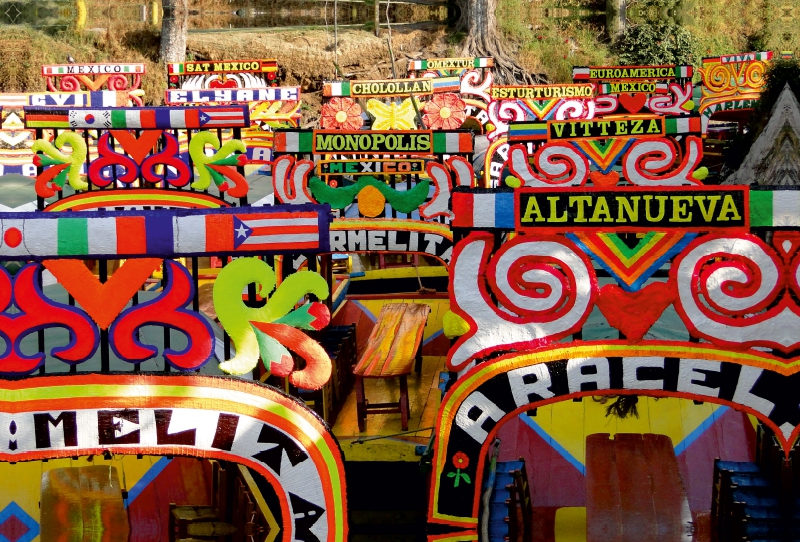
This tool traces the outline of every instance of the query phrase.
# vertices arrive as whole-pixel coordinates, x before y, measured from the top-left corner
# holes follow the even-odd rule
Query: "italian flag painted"
[[[800,192],[791,190],[751,190],[749,194],[750,199],[749,206],[751,227],[800,227]]]

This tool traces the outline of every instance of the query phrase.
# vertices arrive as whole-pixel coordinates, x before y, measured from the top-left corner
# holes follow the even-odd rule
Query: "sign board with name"
[[[587,83],[583,84],[565,84],[543,85],[513,86],[500,86],[496,85],[491,88],[491,97],[494,99],[524,99],[545,100],[561,98],[573,99],[582,98],[593,98],[595,93],[595,85]]]
[[[618,187],[613,190],[593,189],[589,188],[553,190],[530,188],[520,188],[515,191],[517,226],[517,231],[574,231],[579,230],[645,232],[676,228],[685,231],[746,231],[749,227],[748,199],[749,193],[746,187],[659,187],[654,189],[638,187]]]
[[[689,65],[660,65],[656,66],[605,66],[573,67],[573,82],[583,81],[638,80],[663,80],[690,79],[693,75],[693,67]]]
[[[325,83],[323,87],[323,96],[328,97],[340,96],[363,97],[392,97],[430,95],[434,93],[434,84],[431,78],[418,78],[415,79],[373,80],[333,82]]]
[[[661,344],[637,346],[599,343],[581,347],[551,348],[540,352],[515,354],[483,363],[458,380],[449,390],[440,407],[429,504],[429,521],[469,526],[477,524],[480,495],[480,483],[455,485],[448,475],[457,471],[449,464],[454,454],[463,454],[462,463],[467,466],[459,471],[480,482],[488,451],[498,427],[513,416],[550,403],[583,397],[633,394],[657,397],[676,397],[725,405],[753,414],[770,427],[788,453],[798,431],[800,416],[794,385],[798,376],[763,355],[747,360],[747,355],[698,346]]]
[[[324,423],[302,403],[276,389],[240,380],[194,375],[189,378],[129,374],[122,375],[74,375],[2,382],[0,460],[11,462],[95,455],[107,452],[124,455],[180,455],[229,461],[247,466],[268,480],[276,495],[276,514],[285,518],[281,528],[287,539],[330,541],[347,540],[346,494],[342,454],[335,439]]]
[[[125,106],[131,100],[127,91],[99,90],[97,91],[60,92],[46,92],[24,93],[17,94],[5,93],[0,94],[0,105],[11,107],[40,106],[96,107],[112,107]]]
[[[494,65],[494,59],[490,57],[479,57],[475,58],[445,58],[433,59],[413,60],[409,61],[408,66],[409,71],[442,70],[467,70],[477,68],[492,68]]]
[[[425,161],[421,159],[394,160],[390,159],[380,159],[376,160],[324,160],[317,163],[317,175],[347,175],[351,176],[385,174],[417,174],[425,172]]]
[[[664,136],[667,132],[664,117],[647,115],[608,119],[598,118],[590,120],[573,120],[538,122],[511,122],[508,137],[509,141],[547,140],[552,141],[580,139],[585,140],[605,139],[619,137],[651,138]]]
[[[434,257],[446,265],[450,265],[453,249],[452,234],[449,227],[436,223],[426,223],[415,220],[397,219],[334,219],[330,227],[330,251],[338,253],[350,252],[355,253],[367,252],[410,253],[418,253]]]
[[[278,67],[277,60],[273,59],[256,59],[252,60],[201,61],[177,63],[168,63],[168,75],[183,75],[221,73],[272,73],[277,72]]]
[[[58,77],[70,75],[101,75],[120,74],[118,75],[144,74],[146,70],[145,65],[140,63],[132,64],[122,64],[112,63],[102,64],[99,63],[95,64],[78,64],[56,65],[42,65],[42,75],[48,77]]]
[[[349,155],[420,155],[443,154],[469,154],[473,152],[473,141],[471,131],[392,130],[380,131],[296,130],[276,130],[273,149],[275,153],[303,153]]]
[[[600,83],[599,88],[601,94],[667,94],[669,91],[669,85],[666,83],[647,81],[616,81],[618,82]]]
[[[167,105],[177,105],[189,103],[217,102],[234,103],[245,103],[261,101],[298,101],[300,97],[300,87],[268,87],[251,89],[241,88],[194,90],[181,90],[171,89],[166,91],[166,97],[165,101]]]

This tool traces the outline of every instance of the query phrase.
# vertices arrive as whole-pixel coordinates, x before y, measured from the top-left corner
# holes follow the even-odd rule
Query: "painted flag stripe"
[[[314,242],[318,242],[319,238],[318,233],[304,233],[288,235],[281,233],[274,233],[276,234],[252,235],[242,242],[242,245],[255,245],[278,244],[283,244],[290,246],[296,242],[304,242],[309,243]]]
[[[473,208],[475,211],[473,215],[473,227],[477,228],[486,227],[490,228],[495,226],[495,194],[482,194],[478,193],[474,194],[473,203]]]
[[[793,190],[750,190],[749,203],[750,223],[752,227],[790,227],[795,228],[800,227],[800,192]]]
[[[87,218],[63,218],[58,220],[57,225],[57,244],[58,255],[62,256],[77,255],[85,255],[89,254]]]
[[[454,192],[452,195],[452,205],[454,216],[452,224],[455,227],[472,228],[473,224],[474,202],[472,193],[460,192]]]
[[[286,211],[284,205],[272,212],[246,213],[237,210],[189,209],[117,213],[87,212],[83,213],[53,212],[4,213],[0,219],[0,259],[22,259],[78,256],[87,257],[100,257],[154,255],[164,257],[208,253],[257,253],[261,251],[277,251],[290,252],[299,248],[319,252],[328,250],[330,210],[327,206],[307,204],[303,206],[291,206],[297,211]],[[16,227],[22,235],[22,242],[13,247],[5,244],[4,232]],[[248,231],[248,237],[241,245],[234,243],[234,222],[244,224]]]
[[[433,78],[433,89],[434,93],[454,92],[458,92],[460,89],[460,77],[444,77],[440,78]]]
[[[433,148],[432,152],[435,154],[446,154],[469,153],[473,152],[473,143],[471,134],[467,132],[453,132],[433,131]]]
[[[505,229],[515,229],[515,217],[514,208],[515,210],[514,194],[510,192],[502,192],[494,194],[495,198],[495,227]]]
[[[101,108],[91,109],[73,108],[57,109],[41,107],[25,107],[25,126],[31,128],[55,128],[70,127],[96,129],[100,128],[115,129],[197,129],[206,126],[223,127],[249,127],[249,110],[247,105],[218,108],[212,107],[194,108],[176,107],[124,108]],[[206,122],[202,121],[201,116],[206,116]]]
[[[282,219],[262,218],[250,220],[242,219],[248,227],[254,228],[252,229],[267,227],[275,228],[284,227],[318,226],[318,220],[315,216],[314,218],[300,219]]]
[[[547,123],[520,123],[512,122],[509,126],[508,137],[509,141],[522,140],[527,140],[548,139],[548,134]]]

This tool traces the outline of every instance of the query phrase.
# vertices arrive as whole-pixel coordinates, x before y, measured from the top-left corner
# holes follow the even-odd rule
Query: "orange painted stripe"
[[[145,226],[145,218],[143,217],[117,217],[116,222],[117,246],[117,252],[121,254],[147,254]]]
[[[232,251],[234,244],[233,215],[225,214],[212,214],[206,216],[206,251],[210,253]]]

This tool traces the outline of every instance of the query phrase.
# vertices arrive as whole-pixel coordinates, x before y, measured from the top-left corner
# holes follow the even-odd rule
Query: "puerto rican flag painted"
[[[316,215],[310,214],[306,217],[294,217],[288,218],[252,215],[245,217],[233,216],[234,241],[233,247],[236,251],[240,249],[255,250],[271,250],[277,245],[285,245],[290,244],[298,248],[317,248],[319,244],[319,234],[318,219]]]

